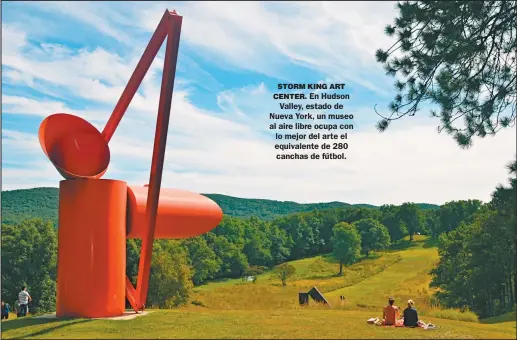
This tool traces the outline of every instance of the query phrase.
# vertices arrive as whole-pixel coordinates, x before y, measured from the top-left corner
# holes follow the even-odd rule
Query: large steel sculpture
[[[167,10],[162,18],[113,111],[102,133],[88,122],[77,116],[61,113],[51,115],[42,122],[39,131],[39,140],[44,152],[65,180],[60,181],[59,212],[57,291],[57,316],[80,317],[88,318],[118,316],[124,314],[126,297],[136,313],[144,309],[147,297],[153,242],[155,238],[188,238],[205,233],[217,226],[222,218],[222,211],[216,203],[201,195],[176,189],[161,189],[161,182],[182,21],[182,17]],[[101,178],[108,168],[110,157],[109,142],[145,75],[167,36],[166,48],[149,184],[145,186],[128,186],[126,182]],[[136,290],[126,275],[126,238],[141,238],[142,242]]]

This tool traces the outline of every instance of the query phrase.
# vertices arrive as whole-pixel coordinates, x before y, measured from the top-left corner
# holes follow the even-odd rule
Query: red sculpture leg
[[[163,16],[151,38],[145,50],[125,88],[110,117],[102,133],[106,141],[109,142],[138,89],[160,48],[168,32],[170,12],[166,10]]]
[[[142,241],[142,244],[137,285],[137,295],[139,298],[139,307],[142,308],[145,304],[147,296],[153,245],[162,175],[169,121],[174,83],[182,22],[182,17],[175,15],[169,15],[168,35],[162,79],[155,138],[149,185],[149,189],[146,214],[148,227],[147,232]]]

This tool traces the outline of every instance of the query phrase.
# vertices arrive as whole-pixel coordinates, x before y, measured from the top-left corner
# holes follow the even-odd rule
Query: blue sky
[[[506,130],[495,137],[477,141],[468,152],[458,148],[450,136],[436,133],[438,122],[427,117],[427,112],[398,122],[385,133],[379,135],[374,128],[377,117],[372,106],[386,107],[393,95],[393,81],[374,60],[375,49],[388,47],[393,40],[383,34],[383,27],[395,19],[394,2],[91,2],[3,2],[2,7],[2,190],[43,186],[57,187],[61,178],[41,151],[37,138],[38,126],[47,115],[60,111],[84,117],[101,131],[165,9],[175,9],[184,17],[163,180],[163,186],[185,189],[203,193],[219,193],[242,197],[290,200],[301,202],[335,201],[378,204],[414,201],[440,204],[450,200],[474,198],[487,200],[496,184],[506,182],[505,164],[515,156],[515,131]],[[346,112],[354,115],[354,131],[350,133],[348,159],[343,161],[294,161],[276,160],[268,121],[269,112],[281,112],[272,97],[278,83],[304,83],[344,82],[352,99],[344,102]],[[105,178],[115,178],[139,185],[148,181],[163,58],[162,48],[110,143],[111,163]]]

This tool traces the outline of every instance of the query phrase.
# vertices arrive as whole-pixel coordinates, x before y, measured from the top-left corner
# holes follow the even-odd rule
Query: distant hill
[[[340,207],[348,207],[352,206],[356,207],[379,208],[375,206],[366,204],[355,204],[353,205],[341,202],[315,203],[304,204],[287,201],[279,201],[263,199],[253,199],[241,198],[217,194],[203,194],[219,204],[225,214],[236,217],[245,217],[256,216],[262,219],[271,219],[277,216],[300,212]],[[35,188],[33,189],[27,189],[7,191],[2,191],[2,223],[16,223],[24,219],[36,217],[57,221],[58,217],[57,213],[59,192],[57,188]],[[428,204],[419,204],[422,209],[437,209],[438,205]]]
[[[58,209],[59,189],[46,187],[44,188],[39,188],[18,190],[6,191],[2,191],[1,200],[2,223],[12,224],[28,218],[32,218],[36,217],[57,222],[58,216]]]

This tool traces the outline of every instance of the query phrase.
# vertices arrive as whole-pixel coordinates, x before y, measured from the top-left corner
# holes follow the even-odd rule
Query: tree
[[[334,257],[340,261],[340,268],[339,275],[343,275],[343,265],[353,264],[360,257],[361,243],[361,236],[355,227],[345,222],[340,222],[334,226],[332,240]]]
[[[434,238],[440,234],[440,218],[439,220],[440,210],[438,209],[436,210],[421,210],[420,213],[422,230],[426,235],[430,235]]]
[[[441,232],[448,232],[457,228],[462,221],[468,224],[471,223],[475,213],[481,208],[482,203],[478,200],[468,200],[466,201],[452,201],[446,203],[440,207],[439,216]]]
[[[196,237],[185,240],[184,243],[188,251],[188,262],[192,267],[193,273],[192,280],[195,285],[197,285],[209,279],[213,278],[220,268],[220,264],[217,260],[216,255],[212,248],[209,247],[205,239],[201,237]]]
[[[2,299],[11,304],[16,300],[21,287],[25,285],[33,298],[32,302],[31,311],[36,312],[46,312],[55,310],[57,257],[57,233],[51,221],[44,221],[40,219],[29,219],[14,225],[2,225],[2,254],[1,258],[2,270],[1,274],[2,284]]]
[[[137,282],[138,270],[140,254],[141,240],[133,239],[126,239],[126,274],[129,279],[136,288]]]
[[[254,235],[248,239],[243,249],[243,253],[247,256],[248,262],[257,265],[269,265],[272,258],[270,249],[269,240],[263,235]]]
[[[187,263],[187,254],[184,248],[183,249],[178,241],[162,240],[154,244],[153,254],[149,286],[148,301],[148,305],[164,308],[169,308],[181,306],[187,304],[192,292],[193,284],[191,280],[192,273]]]
[[[237,246],[231,243],[223,236],[215,236],[211,245],[213,247],[214,251],[217,256],[220,267],[218,274],[219,277],[235,277],[233,278],[241,277],[244,272],[249,266],[247,258]]]
[[[357,228],[361,236],[361,249],[363,253],[365,253],[368,258],[370,250],[380,250],[388,248],[390,245],[390,236],[388,231],[386,227],[376,220],[372,219],[363,219],[352,224]]]
[[[421,222],[419,214],[419,208],[416,204],[412,203],[403,203],[400,207],[398,212],[400,220],[403,221],[404,224],[410,237],[410,241],[413,241],[413,237],[416,232],[420,230],[420,222]]]
[[[302,213],[297,213],[277,219],[274,222],[277,226],[285,231],[292,241],[292,246],[290,254],[290,259],[296,259],[311,255],[311,251],[316,243],[314,239],[314,231],[311,225],[308,224],[306,220],[306,214]]]
[[[517,20],[516,1],[404,1],[397,4],[399,14],[393,25],[386,26],[385,33],[389,36],[397,36],[395,43],[387,50],[377,49],[376,54],[377,61],[383,64],[388,75],[397,76],[395,83],[397,94],[389,106],[391,113],[388,117],[380,114],[382,120],[377,123],[378,131],[384,131],[392,121],[408,116],[413,116],[425,101],[439,105],[439,112],[431,111],[431,115],[440,119],[439,133],[443,130],[452,135],[460,146],[466,148],[471,145],[473,136],[483,137],[496,134],[500,129],[515,125],[516,114],[516,60],[517,32],[515,23]]]
[[[396,242],[402,239],[407,233],[407,229],[404,223],[400,220],[399,211],[399,207],[392,205],[383,205],[380,209],[382,215],[381,219],[381,223],[386,226],[389,232],[390,236],[392,242]]]
[[[289,240],[287,236],[285,231],[272,224],[268,224],[268,232],[267,234],[271,241],[271,251],[272,263],[276,264],[284,262],[290,255],[290,247]]]
[[[295,274],[296,270],[293,266],[287,263],[285,263],[275,267],[273,271],[276,276],[281,280],[282,284],[282,286],[286,286],[287,284],[287,279],[293,275]]]

